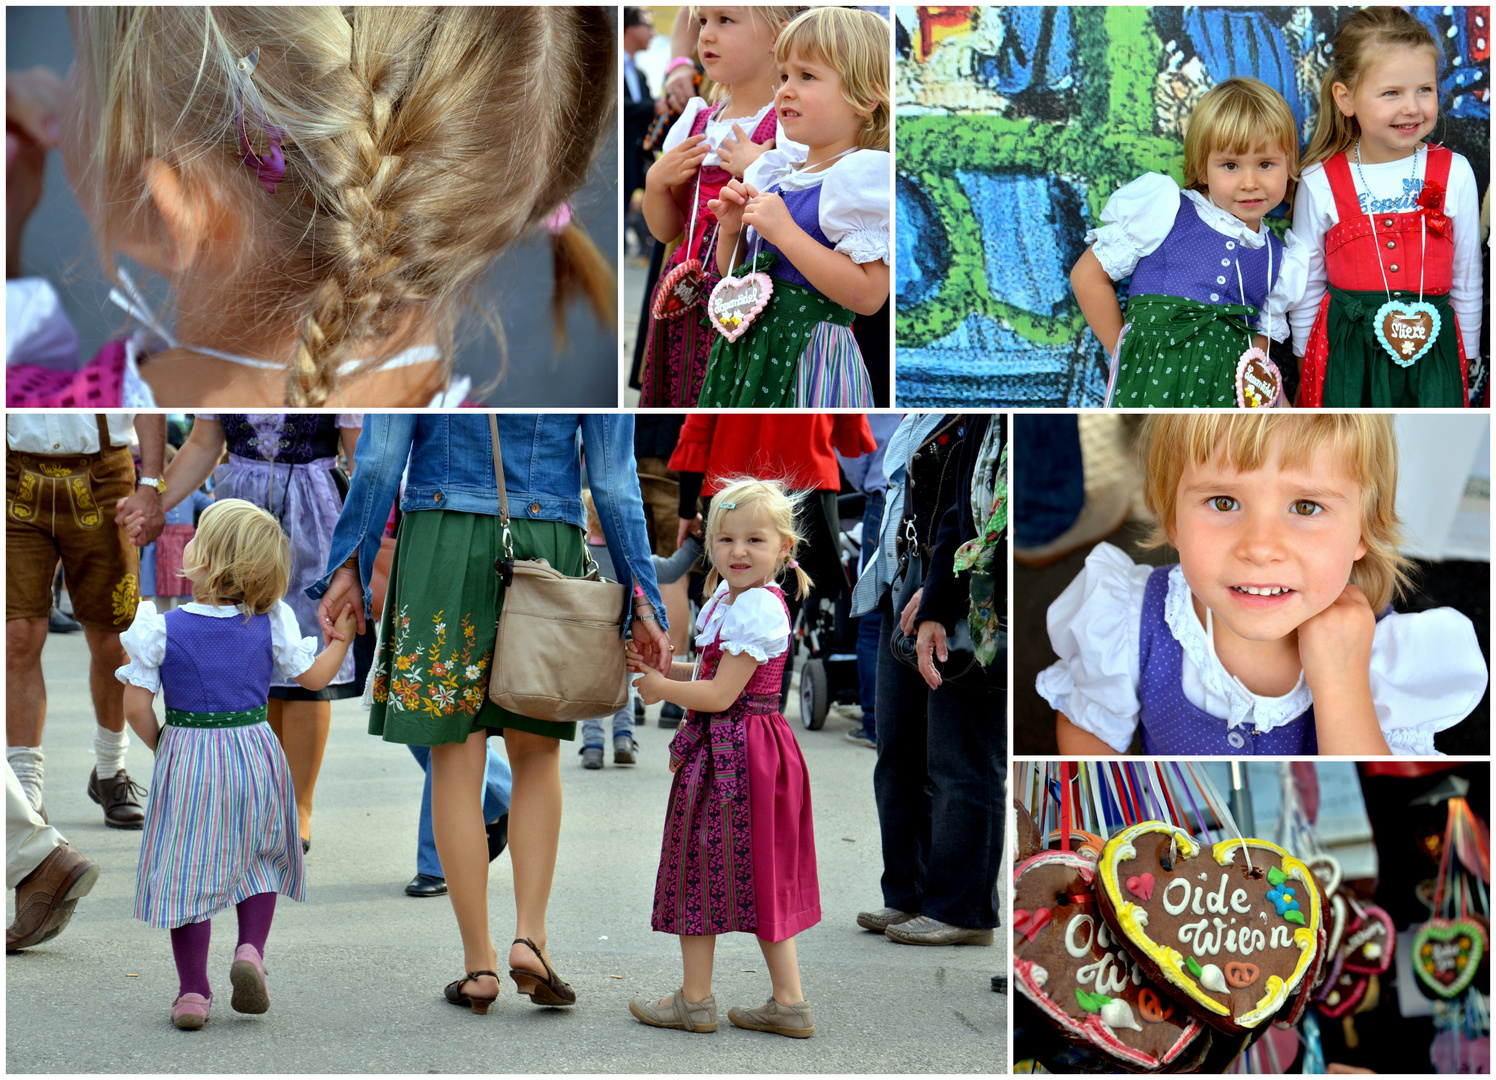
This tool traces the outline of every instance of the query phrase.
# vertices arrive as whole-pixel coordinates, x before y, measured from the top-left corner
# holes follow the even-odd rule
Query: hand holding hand
[[[164,528],[165,522],[160,492],[153,486],[143,485],[137,487],[133,494],[116,502],[116,526],[127,533],[131,542],[141,548],[156,540]]]
[[[697,514],[694,518],[680,518],[676,544],[677,548],[684,546],[687,536],[691,535],[702,536],[702,522],[701,515]]]
[[[919,671],[931,690],[939,690],[943,681],[939,672],[935,667],[931,656],[943,663],[948,660],[945,627],[937,620],[927,620],[919,623],[916,650]]]
[[[679,187],[694,179],[705,158],[711,149],[705,135],[690,135],[674,147],[661,155],[650,167],[646,175],[646,188],[653,184],[674,188]]]
[[[646,670],[633,683],[634,688],[638,690],[645,705],[652,705],[664,700],[662,692],[668,680],[656,670]]]
[[[751,137],[735,122],[732,126],[733,135],[724,140],[718,147],[717,153],[723,168],[740,180],[744,177],[747,168],[765,152],[774,146],[773,138],[762,144],[753,142]]]
[[[350,640],[343,628],[342,618],[346,612],[352,614],[357,632],[361,634],[367,629],[363,605],[363,592],[358,573],[347,566],[336,569],[318,608],[318,620],[326,640]]]
[[[665,673],[670,670],[672,647],[667,633],[662,629],[657,619],[640,619],[636,617],[631,621],[631,632],[634,650],[641,663],[656,672]]]
[[[899,626],[901,631],[906,637],[915,635],[915,620],[922,598],[922,586],[913,596],[899,617]]]
[[[783,200],[778,194],[760,194],[755,191],[742,214],[742,225],[753,227],[766,241],[777,246],[782,246],[782,241],[791,229],[798,229]]]
[[[1305,676],[1316,698],[1321,698],[1338,684],[1350,680],[1369,681],[1370,658],[1376,623],[1375,615],[1364,592],[1354,584],[1348,583],[1334,603],[1298,627],[1298,643],[1300,660]]]

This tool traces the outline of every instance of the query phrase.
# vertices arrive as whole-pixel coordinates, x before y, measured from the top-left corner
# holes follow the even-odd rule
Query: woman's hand
[[[899,626],[901,631],[906,637],[915,636],[915,620],[922,598],[922,586],[915,593],[900,615],[899,620]]]
[[[661,627],[657,619],[641,619],[636,616],[631,623],[631,632],[633,643],[633,651],[641,664],[658,673],[668,673],[671,662],[672,647],[668,635]]]
[[[734,237],[742,231],[744,210],[750,198],[756,193],[753,188],[739,180],[733,180],[722,188],[717,199],[708,201],[707,206],[717,219],[723,232]]]
[[[1298,629],[1298,645],[1302,669],[1316,699],[1322,698],[1325,692],[1352,686],[1368,685],[1371,653],[1376,624],[1375,615],[1363,591],[1354,584],[1347,584],[1337,599],[1326,609],[1300,625]]]
[[[748,167],[764,153],[774,147],[773,138],[764,143],[754,143],[751,137],[735,122],[732,126],[733,135],[723,140],[716,151],[723,167],[739,180],[743,178]]]
[[[799,226],[793,220],[782,198],[777,194],[760,194],[750,188],[752,195],[742,214],[742,225],[753,227],[767,242],[781,248],[789,230],[798,230]]]
[[[674,147],[664,153],[650,166],[646,176],[646,189],[678,188],[695,179],[698,171],[711,148],[704,135],[689,135]]]
[[[345,605],[336,617],[334,625],[330,632],[324,634],[326,644],[330,644],[333,640],[344,641],[351,641],[357,629],[358,620],[355,615],[353,606]]]
[[[941,675],[934,665],[932,656],[944,664],[948,659],[945,627],[937,620],[925,620],[919,624],[916,649],[919,670],[930,690],[939,690],[943,682]]]
[[[680,518],[676,544],[677,548],[683,547],[688,535],[694,535],[701,537],[703,528],[701,516],[699,512],[694,518]]]
[[[358,633],[363,634],[366,629],[362,587],[358,573],[350,567],[342,566],[335,571],[318,607],[318,620],[326,641],[339,640],[349,640],[342,631],[344,613],[351,613]]]
[[[695,93],[694,77],[695,73],[694,65],[681,64],[674,68],[666,77],[662,92],[661,100],[671,111],[683,112],[690,99]]]

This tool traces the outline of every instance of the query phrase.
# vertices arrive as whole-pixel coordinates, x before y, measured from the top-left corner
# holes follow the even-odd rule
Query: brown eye
[[[1238,504],[1234,498],[1225,496],[1217,496],[1210,499],[1210,504],[1216,511],[1227,512],[1232,511],[1238,508]]]
[[[1298,500],[1292,504],[1291,510],[1295,515],[1308,516],[1314,516],[1318,514],[1322,511],[1322,507],[1318,504],[1309,500]]]

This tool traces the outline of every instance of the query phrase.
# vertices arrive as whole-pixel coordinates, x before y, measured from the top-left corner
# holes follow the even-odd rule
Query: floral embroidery
[[[421,712],[436,716],[474,716],[486,700],[487,675],[491,660],[491,649],[476,656],[476,629],[466,614],[459,621],[460,643],[449,641],[448,626],[444,610],[433,615],[429,635],[424,638],[411,632],[411,620],[403,606],[394,618],[395,630],[392,640],[387,643],[374,676],[373,699],[398,711]]]
[[[127,574],[116,585],[112,594],[112,611],[115,623],[128,623],[133,619],[140,599],[137,574]]]

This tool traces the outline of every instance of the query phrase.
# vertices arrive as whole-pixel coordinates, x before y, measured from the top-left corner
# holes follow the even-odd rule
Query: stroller
[[[851,596],[860,557],[860,543],[854,534],[861,522],[867,496],[859,492],[837,496],[836,577],[828,581],[817,580],[815,590],[800,608],[792,635],[792,656],[803,641],[808,653],[800,672],[800,712],[803,725],[810,730],[822,730],[831,705],[858,704],[860,696],[856,651],[858,620],[850,615]],[[829,565],[831,560],[825,558],[820,565]]]

